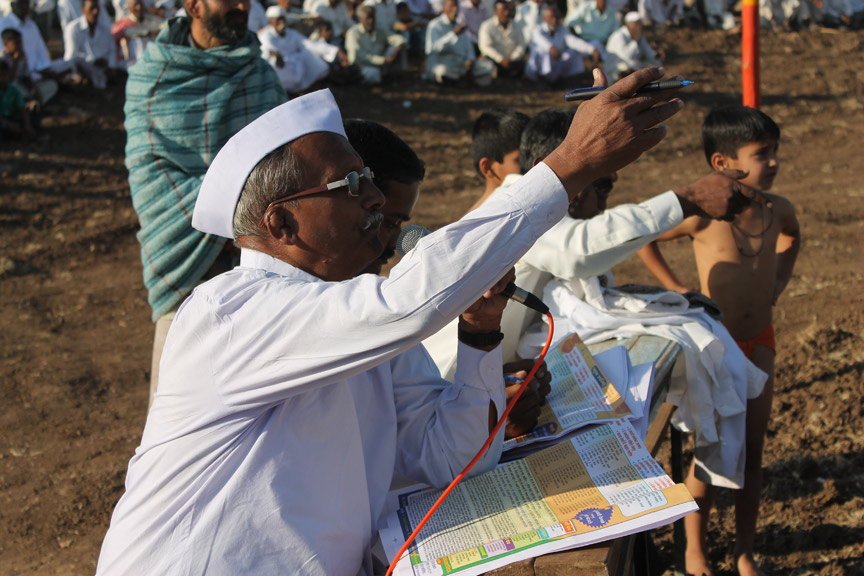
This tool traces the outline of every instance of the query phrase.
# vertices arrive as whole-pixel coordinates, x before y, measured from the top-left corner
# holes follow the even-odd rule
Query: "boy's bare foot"
[[[689,576],[713,576],[714,572],[706,555],[700,550],[687,550],[685,553],[685,573]]]
[[[765,576],[765,572],[763,572],[751,554],[748,553],[739,555],[737,559],[737,571],[740,576]]]

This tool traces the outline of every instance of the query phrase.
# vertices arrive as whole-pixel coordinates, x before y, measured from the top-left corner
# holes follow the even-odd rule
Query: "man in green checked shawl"
[[[214,156],[235,132],[287,99],[272,68],[261,56],[258,41],[247,29],[249,0],[184,0],[188,17],[172,19],[129,72],[125,109],[127,138],[126,157],[132,200],[140,222],[139,236],[144,280],[156,330],[151,378],[151,399],[155,390],[162,347],[175,310],[199,282],[234,267],[232,248],[223,238],[197,232],[190,223],[201,182]]]

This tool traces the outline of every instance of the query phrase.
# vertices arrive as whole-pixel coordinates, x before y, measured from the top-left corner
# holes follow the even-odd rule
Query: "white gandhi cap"
[[[321,132],[330,132],[345,136],[342,117],[334,98],[329,89],[324,89],[296,98],[269,111],[245,127],[232,137],[218,153],[208,169],[199,192],[192,218],[192,226],[199,231],[233,239],[233,222],[234,212],[246,180],[253,169],[266,155],[283,145],[310,133]]]
[[[632,11],[627,13],[624,17],[624,23],[641,22],[641,18],[638,12]]]
[[[266,18],[271,19],[280,18],[286,18],[286,14],[284,10],[278,5],[269,6],[265,12]]]

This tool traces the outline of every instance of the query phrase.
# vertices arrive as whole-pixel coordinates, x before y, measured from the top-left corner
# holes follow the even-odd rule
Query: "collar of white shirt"
[[[282,276],[298,280],[310,282],[320,282],[322,280],[286,262],[280,260],[270,255],[246,248],[241,249],[240,266],[245,268],[260,269]]]

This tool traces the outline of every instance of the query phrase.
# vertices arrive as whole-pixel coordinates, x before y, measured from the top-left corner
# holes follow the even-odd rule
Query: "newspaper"
[[[397,576],[448,575],[473,576],[517,561],[556,551],[583,546],[668,524],[698,508],[684,486],[674,484],[648,452],[629,421],[618,420],[579,431],[567,440],[520,460],[510,462],[461,483],[439,509],[395,569]],[[388,502],[390,509],[380,536],[386,553],[392,557],[442,491],[412,487],[390,494]]]
[[[551,391],[538,419],[538,423],[530,433],[504,441],[503,450],[507,451],[534,443],[545,442],[559,438],[576,429],[589,424],[613,420],[631,415],[626,402],[618,390],[627,386],[627,382],[618,383],[617,389],[608,378],[575,332],[561,341],[546,357],[547,366],[552,376]]]

